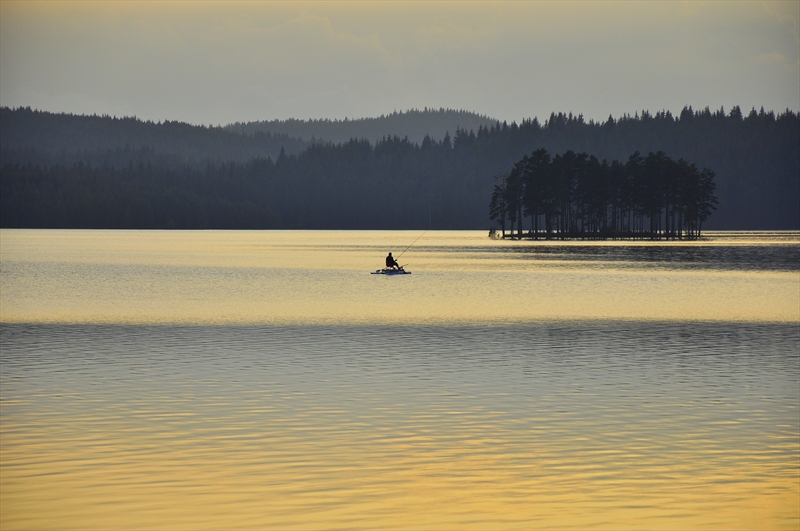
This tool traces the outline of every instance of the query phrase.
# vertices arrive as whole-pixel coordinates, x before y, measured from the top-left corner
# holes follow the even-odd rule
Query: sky
[[[0,105],[68,113],[131,116],[154,121],[173,120],[210,125],[277,119],[333,119],[373,117],[398,111],[440,107],[471,111],[509,122],[538,117],[542,122],[553,112],[568,112],[598,121],[646,110],[679,112],[685,106],[731,109],[800,110],[800,0],[781,1],[467,2],[230,2],[137,2],[109,1],[97,2],[0,0]]]

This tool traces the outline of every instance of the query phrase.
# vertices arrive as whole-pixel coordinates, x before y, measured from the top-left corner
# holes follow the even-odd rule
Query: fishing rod
[[[427,229],[410,244],[396,259],[397,260],[398,259],[412,246],[426,233],[430,230],[430,229],[431,228]]]

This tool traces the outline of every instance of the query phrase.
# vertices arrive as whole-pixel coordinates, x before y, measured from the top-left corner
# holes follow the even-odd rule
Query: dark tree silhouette
[[[527,235],[532,238],[582,238],[599,239],[612,238],[691,239],[700,237],[702,226],[717,205],[713,171],[706,169],[700,170],[682,159],[675,161],[662,152],[651,152],[644,158],[637,152],[629,157],[627,163],[600,161],[594,156],[568,151],[551,158],[546,150],[538,149],[516,162],[508,173],[496,177],[490,209],[490,218],[501,223],[505,238],[505,220],[511,222],[511,237],[523,238],[523,215],[531,217],[531,229]],[[544,217],[544,235],[540,230],[540,220]],[[515,222],[517,226],[516,236],[513,229]],[[525,204],[524,212],[518,206]]]
[[[490,203],[490,219],[499,223],[501,227],[501,236],[505,238],[506,221],[508,218],[508,205],[506,201],[506,186],[508,178],[508,173],[495,176],[493,191]]]

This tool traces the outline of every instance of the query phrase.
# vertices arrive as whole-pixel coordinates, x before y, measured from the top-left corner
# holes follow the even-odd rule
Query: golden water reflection
[[[0,488],[2,529],[590,529],[794,529],[800,521],[797,342],[795,328],[785,325],[563,323],[516,327],[308,327],[3,325]]]
[[[4,231],[0,233],[1,268],[0,320],[7,322],[209,323],[400,323],[504,322],[549,319],[616,319],[800,322],[800,273],[791,260],[800,260],[800,235],[791,232],[775,235],[721,234],[700,242],[519,242],[489,240],[482,232],[427,232],[402,256],[402,252],[421,234],[416,232],[204,231]],[[369,271],[379,268],[387,251],[392,249],[413,274],[400,277],[368,276]]]
[[[483,232],[426,233],[401,258],[413,275],[387,278],[371,274],[389,250],[399,256],[420,232],[0,231],[0,530],[231,529],[797,529],[800,524],[800,234],[715,234],[701,242],[522,242],[489,240]]]

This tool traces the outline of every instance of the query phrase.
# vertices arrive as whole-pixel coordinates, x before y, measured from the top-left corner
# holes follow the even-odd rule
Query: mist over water
[[[420,233],[1,231],[0,236],[0,525],[4,529],[434,529],[796,529],[800,523],[800,263],[798,234],[721,234],[701,243],[495,242],[478,233],[427,233],[401,257],[413,274],[389,278],[369,274],[390,249],[397,257]]]

